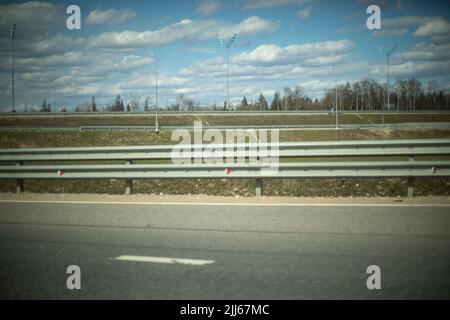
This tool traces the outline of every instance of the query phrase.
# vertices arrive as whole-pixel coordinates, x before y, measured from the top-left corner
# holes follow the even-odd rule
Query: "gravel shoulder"
[[[128,203],[138,203],[147,204],[157,203],[168,204],[172,203],[193,204],[200,204],[260,205],[360,205],[364,206],[371,205],[383,205],[390,206],[395,205],[406,206],[410,205],[439,206],[450,206],[450,196],[434,196],[409,198],[401,197],[276,197],[264,196],[259,198],[253,197],[224,196],[194,195],[155,195],[139,194],[129,195],[89,194],[67,194],[33,193],[26,192],[21,194],[9,193],[0,193],[0,202],[14,201],[61,202],[82,202],[105,203],[115,203],[119,204]]]

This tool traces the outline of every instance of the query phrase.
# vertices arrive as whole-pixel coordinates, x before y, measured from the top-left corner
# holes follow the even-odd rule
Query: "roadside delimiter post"
[[[133,190],[133,179],[126,179],[126,185],[125,194],[132,194]],[[131,165],[133,161],[129,160],[127,162],[128,165]]]

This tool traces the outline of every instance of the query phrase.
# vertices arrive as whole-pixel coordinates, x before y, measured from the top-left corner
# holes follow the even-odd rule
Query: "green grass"
[[[9,148],[43,147],[112,146],[148,145],[163,144],[173,144],[178,143],[171,141],[171,132],[163,131],[158,134],[151,132],[88,132],[66,131],[55,131],[51,132],[0,132],[0,148]],[[284,142],[295,141],[326,141],[349,140],[369,140],[392,139],[422,139],[420,138],[435,139],[450,138],[450,129],[425,129],[403,130],[377,129],[369,130],[312,130],[280,131],[280,141]]]
[[[242,116],[216,116],[212,115],[198,116],[187,115],[175,116],[165,116],[163,115],[158,117],[159,124],[163,126],[171,126],[182,125],[191,126],[194,122],[202,119],[204,126],[211,125],[322,125],[335,123],[335,115],[331,114],[291,115],[272,115],[250,116],[246,117]],[[41,126],[64,127],[95,126],[113,126],[117,125],[140,126],[147,126],[154,125],[155,119],[153,115],[145,116],[131,116],[113,117],[115,116],[95,117],[90,116],[80,117],[4,117],[0,118],[0,126]],[[384,123],[421,122],[450,122],[450,114],[386,114],[384,117]],[[371,115],[341,114],[338,121],[342,124],[382,124],[381,115]]]

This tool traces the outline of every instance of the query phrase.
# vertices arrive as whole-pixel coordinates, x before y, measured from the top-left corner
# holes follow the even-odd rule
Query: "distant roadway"
[[[211,110],[177,111],[172,111],[158,110],[158,114],[162,116],[234,116],[252,116],[275,115],[279,116],[306,115],[325,115],[327,114],[334,115],[334,112],[326,110],[285,110],[281,111],[273,110],[257,110],[247,111],[243,110],[235,111]],[[0,118],[19,118],[23,117],[27,118],[40,117],[78,117],[82,116],[97,117],[102,117],[109,116],[114,117],[141,116],[146,117],[155,115],[155,111],[150,111],[146,112],[138,111],[125,112],[119,111],[121,112],[18,112],[14,113],[8,112],[0,112]],[[377,114],[386,114],[393,115],[397,114],[408,115],[435,114],[450,114],[450,110],[419,110],[415,111],[405,110],[340,110],[338,114],[362,114],[366,115]]]

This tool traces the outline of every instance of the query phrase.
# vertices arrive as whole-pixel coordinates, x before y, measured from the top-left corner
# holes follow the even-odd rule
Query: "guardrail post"
[[[408,177],[407,180],[407,196],[410,197],[414,197],[414,178],[412,177]]]
[[[262,190],[263,180],[261,178],[257,178],[256,180],[256,184],[255,191],[256,197],[261,197],[262,195]]]
[[[414,197],[414,178],[412,177],[408,177],[407,180],[407,196],[410,197]],[[414,161],[414,156],[410,155],[409,157],[409,161]]]
[[[126,179],[126,185],[125,194],[132,194],[133,190],[133,179]],[[129,160],[127,162],[128,165],[131,165],[133,161]]]
[[[23,179],[17,179],[16,182],[16,192],[18,193],[22,193],[24,190],[24,184]],[[16,165],[20,166],[24,164],[21,162],[16,162]]]

